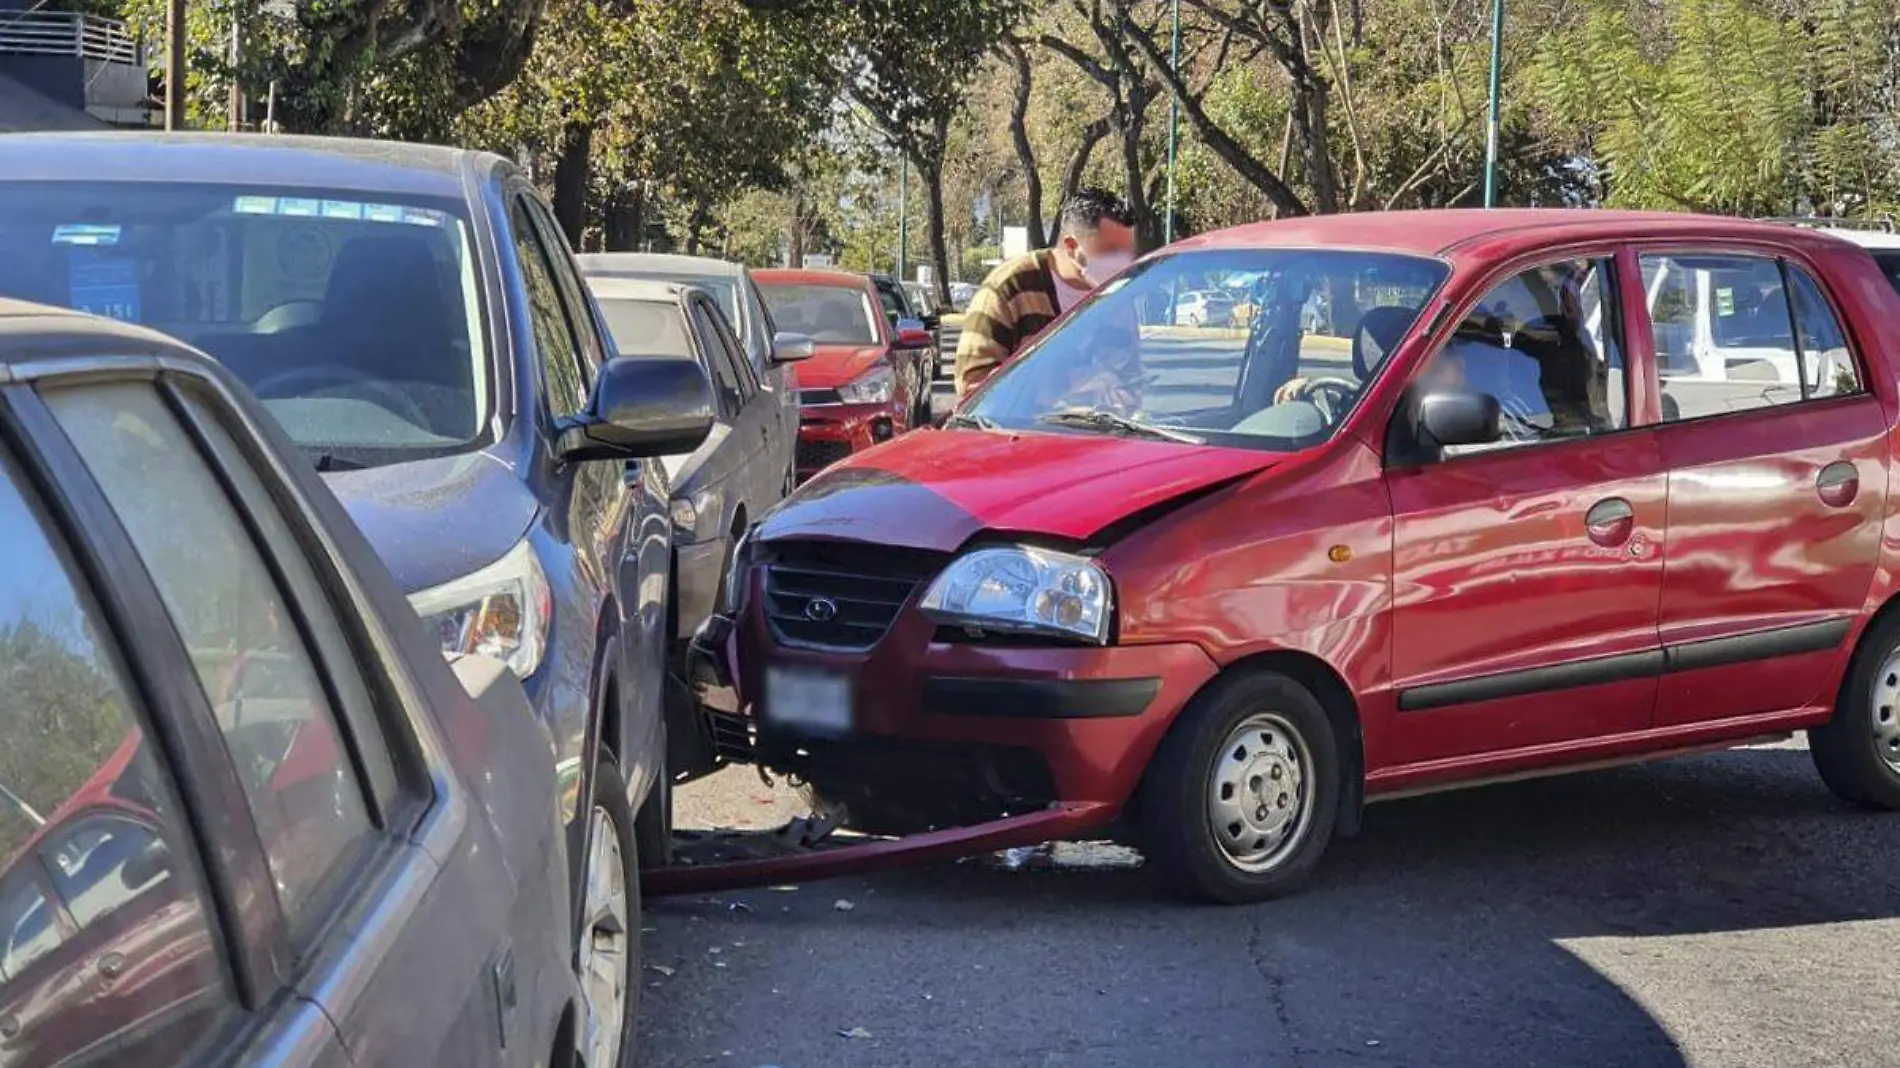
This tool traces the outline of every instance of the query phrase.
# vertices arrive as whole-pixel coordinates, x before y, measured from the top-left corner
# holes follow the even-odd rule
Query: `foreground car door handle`
[[[1627,500],[1620,498],[1607,498],[1594,505],[1585,516],[1587,536],[1595,543],[1605,547],[1617,547],[1629,540],[1634,528],[1634,509]]]
[[[1824,503],[1833,507],[1844,507],[1852,503],[1858,492],[1858,469],[1853,463],[1846,461],[1837,461],[1822,468],[1816,479],[1816,493]]]

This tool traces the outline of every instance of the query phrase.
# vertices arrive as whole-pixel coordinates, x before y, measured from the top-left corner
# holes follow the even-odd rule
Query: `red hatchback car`
[[[1500,211],[1348,215],[1251,226],[1194,239],[1150,256],[1104,288],[966,402],[945,430],[908,436],[831,468],[763,521],[739,552],[723,616],[701,634],[709,669],[737,689],[714,725],[733,756],[797,773],[862,829],[897,833],[1061,809],[1064,834],[1129,832],[1172,885],[1221,902],[1267,898],[1311,873],[1332,836],[1356,828],[1363,802],[1486,781],[1686,752],[1806,729],[1820,774],[1841,797],[1878,809],[1900,808],[1900,521],[1889,495],[1896,448],[1896,295],[1867,253],[1826,236],[1778,226],[1689,216]],[[1245,329],[1168,325],[1180,293],[1212,291],[1251,307]]]
[[[753,271],[776,330],[811,338],[814,355],[794,368],[799,390],[800,426],[795,465],[801,481],[834,462],[930,422],[930,335],[920,322],[893,321],[883,313],[876,291],[867,277],[835,271],[786,269]]]

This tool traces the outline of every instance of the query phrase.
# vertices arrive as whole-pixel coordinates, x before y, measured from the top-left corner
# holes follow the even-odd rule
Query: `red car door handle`
[[[1634,528],[1634,509],[1627,500],[1620,498],[1607,498],[1594,505],[1585,516],[1586,532],[1592,542],[1607,547],[1617,547],[1629,540]]]
[[[1834,507],[1844,507],[1852,503],[1858,492],[1858,469],[1853,463],[1846,461],[1837,461],[1822,468],[1816,479],[1816,493],[1824,503]]]

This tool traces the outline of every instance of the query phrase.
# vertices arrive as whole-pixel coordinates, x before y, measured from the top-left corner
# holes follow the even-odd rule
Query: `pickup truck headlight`
[[[941,623],[975,629],[1050,635],[1084,640],[1098,645],[1107,643],[1113,608],[1112,590],[1105,571],[1085,557],[1029,546],[981,548],[957,559],[933,581],[919,606],[923,614]]]
[[[840,399],[847,403],[888,403],[894,398],[896,379],[893,369],[887,365],[879,364],[838,388]]]
[[[689,496],[676,497],[670,502],[669,511],[673,529],[673,536],[676,544],[692,544],[710,538],[711,530],[701,530],[701,523],[711,527],[717,523],[720,512],[720,502],[714,489],[705,489]]]
[[[521,679],[529,678],[543,661],[551,618],[551,590],[530,544],[525,538],[499,560],[469,575],[411,595],[411,604],[441,640],[445,652],[487,656],[505,662]]]

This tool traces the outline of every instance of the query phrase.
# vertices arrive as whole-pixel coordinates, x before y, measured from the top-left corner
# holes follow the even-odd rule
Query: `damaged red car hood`
[[[911,433],[832,467],[806,485],[768,516],[759,532],[760,539],[820,538],[943,551],[955,550],[980,530],[1043,534],[1081,541],[1119,520],[1182,495],[1261,471],[1283,460],[1280,455],[1258,451],[1086,434],[928,430]]]

